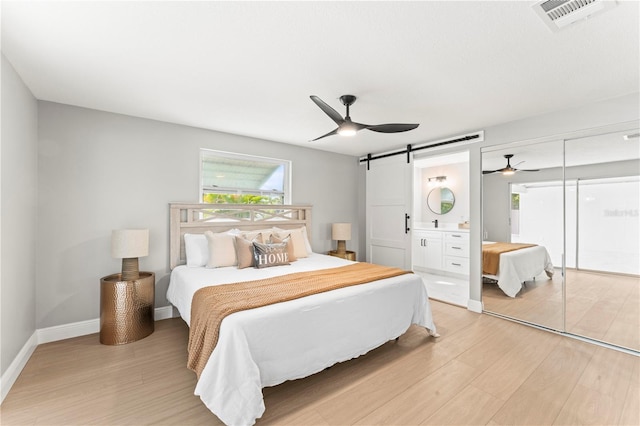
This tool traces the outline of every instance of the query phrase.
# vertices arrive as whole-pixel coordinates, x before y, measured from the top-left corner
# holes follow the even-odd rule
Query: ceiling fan
[[[505,175],[511,175],[518,171],[535,172],[539,171],[539,169],[517,169],[514,167],[524,162],[524,160],[518,163],[513,166],[510,165],[510,160],[515,154],[507,154],[503,157],[507,159],[507,163],[506,167],[500,169],[483,171],[483,174],[489,174],[499,172]]]
[[[317,138],[312,140],[313,141],[329,136],[337,134],[344,136],[351,136],[355,135],[357,131],[364,129],[382,133],[395,133],[408,131],[417,128],[420,124],[390,124],[370,125],[353,122],[350,117],[349,112],[349,108],[356,100],[356,96],[352,95],[344,95],[339,98],[342,104],[346,106],[346,115],[344,118],[334,109],[315,95],[310,95],[311,100],[319,106],[339,127],[330,132]]]

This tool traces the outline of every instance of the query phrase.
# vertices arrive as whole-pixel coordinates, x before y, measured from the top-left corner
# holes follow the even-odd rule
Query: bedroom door
[[[398,155],[390,157],[371,161],[366,174],[366,258],[368,262],[407,269],[411,269],[411,219],[410,215],[413,186],[413,158],[408,164],[406,155]]]

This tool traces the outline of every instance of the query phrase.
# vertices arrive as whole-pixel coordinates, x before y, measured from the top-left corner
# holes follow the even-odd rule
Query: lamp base
[[[342,254],[346,253],[346,241],[344,240],[338,240],[337,243],[337,248],[336,252]]]
[[[138,258],[122,258],[122,280],[127,281],[138,280],[140,275],[139,274],[139,268]]]

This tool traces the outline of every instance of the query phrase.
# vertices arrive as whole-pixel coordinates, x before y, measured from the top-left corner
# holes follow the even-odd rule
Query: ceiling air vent
[[[532,5],[535,11],[552,31],[556,32],[574,23],[588,18],[597,13],[603,12],[616,6],[616,0],[545,0]]]

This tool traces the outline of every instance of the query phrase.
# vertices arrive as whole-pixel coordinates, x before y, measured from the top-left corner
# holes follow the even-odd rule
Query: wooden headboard
[[[222,232],[235,228],[245,231],[259,230],[276,226],[283,229],[292,229],[306,226],[308,238],[311,242],[311,205],[258,205],[236,204],[202,204],[170,203],[170,265],[171,269],[186,262],[183,237],[184,233],[197,234],[211,231],[215,233]]]

